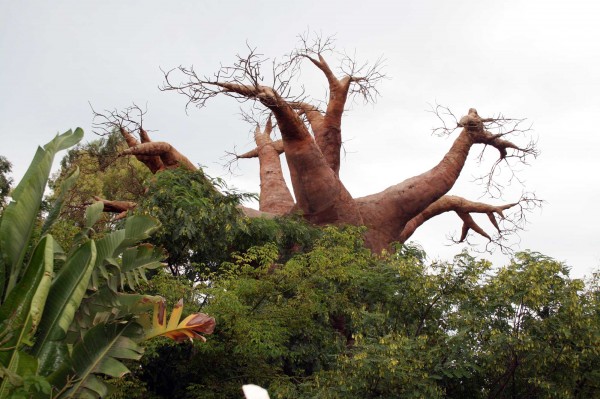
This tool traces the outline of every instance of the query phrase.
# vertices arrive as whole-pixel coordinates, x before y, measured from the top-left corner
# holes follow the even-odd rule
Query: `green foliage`
[[[102,323],[92,327],[74,347],[68,363],[63,363],[54,373],[49,376],[49,381],[55,386],[68,388],[62,396],[67,397],[73,397],[90,398],[103,397],[108,394],[108,387],[97,374],[113,377],[121,377],[130,371],[120,360],[124,359],[139,359],[143,350],[136,342],[142,337],[142,328],[136,323],[116,323],[106,324]],[[76,375],[71,374],[71,370],[75,371]]]
[[[186,303],[195,303],[194,299],[193,286],[192,282],[183,276],[174,276],[162,269],[160,269],[152,278],[142,283],[138,290],[142,293],[146,294],[159,296],[165,298],[167,306],[172,307],[178,301],[183,298]]]
[[[194,172],[182,169],[161,172],[151,180],[146,198],[139,205],[139,211],[152,216],[163,222],[163,228],[153,237],[153,243],[165,248],[169,254],[167,261],[174,275],[178,275],[182,270],[192,282],[203,268],[215,268],[226,257],[234,236],[233,232],[240,228],[241,218],[237,206],[241,197],[240,195],[223,195],[216,189],[214,184],[219,182],[205,176],[201,169]]]
[[[503,397],[556,397],[565,398],[598,396],[599,388],[593,381],[597,381],[600,370],[600,326],[598,315],[600,304],[597,299],[598,290],[591,285],[587,290],[582,280],[568,278],[568,268],[552,259],[537,253],[525,252],[516,255],[511,264],[489,277],[478,295],[472,295],[464,303],[460,318],[456,320],[457,326],[471,337],[470,347],[475,352],[473,358],[492,382],[487,387],[490,396]]]
[[[137,202],[143,195],[145,190],[144,182],[151,175],[147,168],[133,157],[119,157],[119,152],[127,147],[119,133],[114,132],[108,136],[85,144],[81,144],[68,151],[61,163],[61,169],[49,182],[52,193],[45,201],[49,203],[60,201],[61,205],[61,210],[55,226],[49,231],[63,247],[71,247],[73,238],[84,224],[85,212],[87,205],[92,204],[94,195],[103,198]],[[114,215],[104,213],[93,227],[97,234],[110,230],[114,225],[113,219]],[[78,173],[79,177],[73,184],[65,186],[73,173]]]
[[[274,244],[261,245],[235,255],[195,286],[202,310],[216,316],[218,328],[209,339],[208,345],[188,347],[154,344],[134,376],[152,392],[166,398],[238,398],[242,384],[254,383],[269,389],[272,398],[469,398],[549,397],[584,398],[598,396],[600,313],[598,277],[584,285],[582,281],[568,278],[568,269],[561,263],[533,252],[518,253],[509,266],[494,271],[489,263],[462,253],[451,262],[427,263],[423,251],[416,247],[401,246],[396,253],[376,257],[362,246],[360,229],[326,228],[309,249],[282,261],[280,248]],[[163,290],[170,284],[165,278],[160,284]]]
[[[103,139],[79,146],[69,152],[62,162],[61,171],[50,184],[54,191],[48,200],[65,204],[60,217],[50,232],[62,246],[70,247],[80,227],[84,225],[84,206],[95,195],[110,199],[134,201],[138,203],[135,213],[150,216],[158,220],[163,227],[152,237],[152,243],[167,250],[168,255],[167,262],[172,274],[185,276],[192,281],[198,281],[205,272],[217,270],[223,262],[231,261],[231,253],[246,251],[250,247],[272,242],[279,246],[281,259],[286,259],[293,254],[308,247],[320,231],[311,227],[303,221],[290,218],[272,219],[250,219],[243,216],[239,208],[240,202],[254,195],[241,194],[227,188],[223,181],[206,176],[201,170],[191,171],[184,169],[168,170],[151,176],[146,168],[132,157],[118,157],[118,153],[125,144],[119,134],[115,133]],[[104,214],[92,227],[98,237],[115,226],[111,216]],[[63,189],[62,185],[67,184],[69,175],[78,169],[80,177],[70,190]]]
[[[4,208],[5,200],[9,193],[11,188],[12,180],[8,175],[12,169],[12,165],[4,156],[0,156],[0,211]]]
[[[109,380],[111,385],[114,388],[107,397],[111,399],[160,399],[160,397],[149,391],[145,383],[134,377],[129,374],[122,378],[117,378]]]
[[[132,249],[112,241],[129,236],[127,224],[104,223],[99,215],[87,218],[73,205],[85,198],[65,197],[64,203],[79,224],[75,229],[59,217],[53,230],[76,248],[94,238],[99,253],[88,288],[65,339],[77,346],[82,335],[101,325],[130,325],[132,316],[153,306],[177,310],[179,299],[217,317],[218,327],[207,345],[177,344],[162,338],[144,344],[146,352],[128,380],[114,380],[120,387],[111,397],[180,398],[239,398],[241,384],[254,383],[268,388],[272,398],[490,398],[529,397],[585,398],[600,396],[600,273],[586,283],[569,277],[566,266],[534,252],[518,253],[508,267],[493,269],[490,263],[462,253],[449,262],[428,262],[421,248],[400,245],[394,253],[376,256],[363,247],[361,228],[315,228],[292,218],[246,219],[237,208],[245,196],[228,190],[221,181],[182,169],[166,171],[147,179],[148,192],[127,197],[128,177],[120,174],[127,170],[114,155],[120,140],[89,144],[83,152],[72,152],[64,165],[80,166],[88,197],[99,193],[86,187],[101,187],[105,197],[138,201],[136,213],[158,219],[163,226],[152,242],[166,247],[171,274],[156,268],[159,250],[145,246]],[[1,369],[5,379],[11,381],[14,394],[45,389],[32,369],[26,352],[18,351],[16,367]],[[108,374],[117,375],[140,354],[136,349]],[[104,393],[102,381],[90,374],[83,385]],[[99,168],[100,178],[84,170]],[[56,382],[65,375],[58,373],[48,378]],[[60,205],[62,188],[55,197]],[[68,179],[62,178],[55,183],[66,184]],[[142,294],[123,293],[135,289]]]
[[[299,250],[316,236],[318,229],[309,227],[305,222],[288,219],[250,219],[243,216],[239,208],[240,201],[253,196],[228,190],[221,180],[209,178],[201,170],[191,171],[181,168],[161,172],[149,181],[149,188],[144,199],[139,205],[136,212],[149,215],[159,220],[164,227],[151,238],[155,245],[165,248],[168,253],[167,262],[173,275],[183,275],[192,281],[199,281],[205,273],[217,270],[223,262],[230,261],[232,253],[245,251],[252,246],[273,242],[284,248],[287,255]]]
[[[159,267],[164,253],[148,244],[137,245],[159,227],[156,221],[146,216],[130,216],[121,229],[106,232],[96,241],[93,227],[101,216],[103,205],[98,203],[88,207],[83,218],[81,231],[71,241],[75,245],[66,254],[50,234],[45,234],[59,218],[60,209],[65,201],[64,191],[58,195],[54,208],[49,212],[39,233],[39,211],[53,158],[56,152],[76,144],[83,135],[81,128],[58,136],[44,147],[39,149],[23,179],[12,193],[12,200],[4,212],[0,225],[0,265],[2,273],[0,297],[0,398],[17,397],[95,398],[108,395],[108,387],[101,375],[119,378],[130,371],[121,360],[138,360],[144,349],[137,344],[151,335],[136,321],[137,316],[164,302],[163,298],[123,293],[125,285],[134,290],[145,277],[145,271]],[[182,322],[174,318],[175,330],[169,325],[154,334],[199,337],[190,331],[211,333],[215,321],[203,314],[194,314]],[[62,190],[67,190],[75,184],[77,173],[73,173],[61,183]],[[153,319],[162,320],[162,316],[154,311]],[[183,310],[180,303],[176,313],[180,316]],[[33,252],[26,258],[26,253],[31,246]]]
[[[0,224],[0,300],[6,297],[14,287],[20,275],[30,238],[37,220],[37,215],[42,202],[42,196],[46,187],[51,166],[56,153],[79,142],[83,136],[83,131],[79,128],[74,132],[69,131],[56,137],[43,148],[39,147],[30,166],[19,184],[12,192],[12,200],[3,213],[2,224]]]

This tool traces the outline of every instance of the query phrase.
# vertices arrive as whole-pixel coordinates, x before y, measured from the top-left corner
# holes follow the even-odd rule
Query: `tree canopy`
[[[329,227],[309,250],[297,254],[282,265],[276,244],[251,248],[189,291],[201,299],[198,308],[215,316],[218,327],[206,346],[154,346],[129,381],[130,387],[143,387],[159,397],[214,398],[239,397],[241,384],[252,383],[267,388],[272,398],[468,398],[553,397],[576,398],[593,397],[600,392],[596,382],[600,368],[600,337],[598,275],[588,282],[569,278],[567,266],[534,252],[519,252],[508,266],[492,270],[491,264],[462,253],[450,262],[427,262],[418,247],[401,247],[396,253],[383,257],[374,256],[363,244],[362,232],[356,228],[340,229]],[[170,290],[172,285],[164,281],[153,290]],[[173,365],[165,370],[164,361]]]

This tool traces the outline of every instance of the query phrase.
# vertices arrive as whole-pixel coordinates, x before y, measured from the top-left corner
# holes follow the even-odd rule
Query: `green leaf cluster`
[[[107,396],[109,389],[102,376],[121,377],[129,371],[122,361],[140,359],[143,349],[138,343],[147,335],[135,320],[136,316],[164,299],[122,292],[127,288],[134,290],[146,279],[146,271],[159,267],[164,253],[148,244],[138,245],[160,226],[148,216],[128,217],[121,229],[106,232],[97,240],[93,227],[101,216],[103,205],[98,202],[86,209],[80,232],[72,239],[73,249],[65,252],[48,232],[60,218],[60,208],[64,205],[66,192],[72,188],[78,175],[76,171],[63,180],[54,207],[47,212],[44,223],[39,223],[39,214],[53,159],[57,152],[72,146],[81,140],[84,131],[78,129],[58,136],[38,151],[23,179],[15,189],[0,221],[0,398],[16,397],[93,398]]]
[[[197,282],[207,273],[217,271],[223,263],[232,260],[231,253],[242,252],[253,246],[272,242],[277,244],[283,249],[282,256],[288,256],[292,253],[300,250],[318,235],[318,230],[309,226],[303,221],[284,218],[280,219],[250,218],[244,217],[240,209],[240,203],[254,195],[239,193],[226,187],[222,180],[210,178],[202,170],[192,171],[181,168],[161,172],[148,181],[149,185],[146,195],[137,207],[136,212],[153,217],[160,221],[162,227],[151,239],[152,243],[165,249],[168,254],[167,262],[173,275],[187,277],[190,281]]]
[[[597,276],[586,285],[581,280],[569,278],[567,266],[534,252],[519,252],[508,266],[494,270],[489,262],[461,253],[450,262],[428,262],[419,247],[401,245],[395,253],[376,256],[363,247],[360,228],[325,228],[308,250],[283,259],[278,245],[272,243],[250,248],[205,277],[195,288],[196,296],[202,300],[201,310],[216,316],[218,328],[207,345],[190,347],[156,345],[135,375],[151,392],[162,397],[238,398],[240,386],[249,382],[266,387],[272,398],[491,398],[532,397],[588,398],[600,395],[597,376],[600,369],[600,294]],[[165,370],[165,361],[172,366]]]
[[[67,336],[79,335],[99,323],[128,320],[126,316],[139,311],[141,295],[121,292],[134,289],[145,294],[166,296],[170,308],[181,298],[216,317],[218,326],[208,345],[184,344],[179,346],[163,338],[146,344],[144,357],[113,397],[140,397],[189,398],[238,398],[242,384],[253,383],[266,387],[273,398],[493,398],[532,397],[584,398],[600,396],[600,274],[585,282],[570,278],[566,265],[534,252],[519,252],[507,267],[496,268],[463,252],[449,262],[430,262],[417,246],[400,246],[392,253],[375,256],[363,246],[361,228],[314,228],[294,218],[244,218],[238,207],[247,196],[228,189],[220,180],[182,169],[166,171],[146,179],[147,192],[127,197],[127,177],[121,175],[129,166],[97,160],[114,159],[115,146],[107,141],[71,154],[64,165],[78,166],[90,187],[104,187],[102,193],[109,198],[138,201],[137,215],[159,219],[163,227],[151,237],[152,243],[167,249],[170,274],[160,271],[138,274],[134,265],[146,265],[159,254],[155,248],[143,247],[113,256],[102,256],[105,260],[94,267],[86,294]],[[78,247],[95,235],[96,250],[116,237],[113,224],[90,223],[83,214],[71,214],[82,222],[71,231],[65,222],[61,227],[64,237],[72,237],[84,226],[84,233],[67,240]],[[69,196],[63,202],[68,206],[84,200]],[[96,169],[109,178],[94,182]],[[22,374],[6,371],[7,378],[17,379]],[[55,183],[67,184],[69,173]],[[32,383],[31,389],[44,388]]]
[[[145,182],[151,175],[147,168],[133,157],[120,157],[118,153],[128,147],[117,131],[104,137],[87,143],[77,145],[68,151],[61,161],[61,169],[49,180],[49,187],[53,192],[45,199],[46,203],[53,203],[61,201],[60,211],[50,232],[63,247],[71,247],[73,238],[85,224],[85,213],[87,206],[91,204],[95,195],[103,198],[137,202],[144,194],[145,188]],[[102,214],[93,227],[97,235],[110,230],[115,226],[112,214]],[[73,178],[74,173],[79,177]]]

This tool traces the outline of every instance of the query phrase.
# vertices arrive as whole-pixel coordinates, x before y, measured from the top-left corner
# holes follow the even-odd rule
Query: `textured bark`
[[[188,158],[179,153],[173,146],[165,142],[148,142],[144,143],[141,143],[122,151],[121,155],[132,155],[143,158],[148,157],[154,159],[158,157],[163,164],[156,170],[152,173],[167,169],[173,169],[179,167],[183,167],[189,170],[197,170],[196,166],[190,162]]]
[[[388,244],[395,241],[404,242],[412,233],[407,226],[411,220],[419,215],[436,202],[451,189],[458,178],[463,168],[471,147],[475,144],[480,143],[490,145],[498,149],[502,158],[506,156],[506,148],[519,148],[512,143],[502,139],[484,130],[483,122],[475,109],[471,108],[468,115],[462,118],[460,124],[464,127],[443,159],[432,169],[420,175],[408,179],[379,193],[357,199],[365,224],[369,229],[366,235],[366,242],[372,249],[379,250],[386,248]],[[466,226],[489,239],[488,235],[476,225],[468,213],[472,212],[479,212],[475,206],[470,212],[465,207],[462,212],[457,206],[457,212]],[[419,216],[424,217],[431,214],[426,220],[434,216],[433,211],[440,209],[441,204],[436,204],[433,209]],[[446,206],[456,205],[456,201],[447,199],[441,202]],[[502,209],[508,209],[516,204],[509,204]],[[416,219],[411,223],[415,224],[420,219]],[[468,229],[463,231],[465,236]]]
[[[260,74],[261,57],[252,50],[246,58],[240,57],[233,66],[222,68],[212,81],[197,76],[193,69],[179,68],[175,70],[189,78],[189,82],[173,86],[170,80],[171,71],[166,73],[163,90],[172,90],[187,96],[190,104],[205,105],[207,101],[218,95],[225,95],[241,101],[251,100],[263,105],[275,118],[282,137],[281,141],[272,142],[267,132],[271,130],[270,121],[263,133],[257,128],[256,139],[257,147],[237,158],[259,158],[261,165],[260,209],[278,214],[290,212],[291,199],[281,172],[279,156],[283,150],[290,174],[296,204],[291,211],[299,212],[310,222],[318,225],[335,224],[365,225],[367,229],[365,236],[366,244],[374,250],[379,251],[389,247],[390,243],[408,239],[418,227],[431,218],[444,212],[453,211],[463,220],[462,242],[470,230],[490,239],[489,235],[472,219],[471,213],[486,213],[495,228],[501,230],[494,215],[503,216],[503,212],[521,202],[496,206],[471,201],[447,195],[461,174],[471,148],[479,143],[499,150],[499,159],[488,176],[491,182],[497,164],[513,156],[521,160],[527,155],[536,153],[531,144],[523,148],[506,139],[506,135],[515,131],[502,130],[507,119],[482,119],[474,108],[450,128],[444,127],[443,131],[450,133],[458,126],[461,130],[448,151],[437,165],[422,174],[409,178],[378,193],[354,199],[339,178],[342,137],[342,118],[349,95],[358,93],[368,100],[373,100],[374,83],[383,77],[376,65],[366,69],[352,60],[343,65],[341,78],[336,76],[322,54],[331,50],[331,41],[319,39],[310,47],[306,38],[301,38],[304,47],[291,54],[291,60],[283,64],[281,71],[274,67],[276,85],[272,87],[261,85],[265,80]],[[288,98],[290,79],[284,71],[295,71],[298,60],[309,60],[326,78],[329,95],[325,107],[317,107],[307,102],[306,97]],[[140,144],[131,148],[128,153],[136,155],[158,155],[154,153],[132,150],[147,144]],[[485,126],[495,125],[502,133],[492,134]],[[162,163],[170,165],[162,155]]]
[[[300,112],[306,116],[313,132],[315,141],[320,149],[328,164],[335,174],[339,176],[340,164],[340,154],[342,142],[342,135],[341,122],[351,83],[359,81],[364,78],[349,76],[345,76],[340,79],[337,78],[321,54],[317,54],[317,58],[305,55],[316,67],[322,71],[328,81],[329,89],[329,98],[326,109],[324,114],[315,107],[310,104],[300,102],[292,105],[300,110]]]
[[[283,147],[288,165],[297,206],[307,220],[315,224],[346,223],[361,225],[362,221],[358,207],[341,181],[328,164],[320,149],[306,127],[295,109],[271,88],[263,86],[254,86],[229,83],[213,83],[227,91],[259,100],[265,107],[269,108],[276,119],[282,136]]]
[[[459,242],[463,242],[471,229],[491,241],[491,237],[473,220],[470,213],[479,213],[486,214],[494,227],[500,233],[500,229],[496,217],[497,214],[500,218],[504,218],[503,210],[504,211],[518,205],[518,203],[513,203],[500,206],[496,206],[479,202],[475,202],[456,196],[444,196],[439,199],[430,205],[423,211],[413,218],[406,224],[397,241],[401,242],[405,242],[415,231],[419,227],[428,220],[445,212],[454,211],[463,221],[463,226]]]
[[[145,164],[154,175],[158,171],[164,169],[164,165],[159,155],[155,155],[151,156],[138,154],[136,157],[139,161]],[[120,131],[123,137],[130,148],[140,145],[140,142],[129,132],[124,128],[120,126]],[[146,131],[140,128],[140,137],[143,143],[147,143],[151,142]]]
[[[121,126],[120,131],[129,148],[121,152],[120,156],[134,155],[138,160],[146,165],[153,174],[157,173],[164,170],[182,167],[192,171],[198,170],[195,165],[168,143],[162,142],[153,142],[146,131],[140,127],[140,133],[141,143],[129,132]],[[240,205],[239,209],[246,217],[259,217],[272,218],[278,215],[281,215],[290,210],[293,205],[293,200],[286,186],[285,188],[290,199],[284,207],[279,203],[273,200],[273,208],[257,210]],[[128,211],[134,209],[138,204],[130,201],[106,200],[99,197],[94,197],[95,200],[104,202],[104,212],[113,213],[118,213],[116,220],[126,217]],[[277,150],[282,145],[275,142],[273,146],[274,150],[277,151],[277,159],[284,149]],[[280,192],[281,198],[283,198],[285,193]],[[282,171],[280,165],[278,170]]]
[[[138,205],[134,202],[129,201],[125,201],[109,200],[103,199],[97,196],[94,196],[94,199],[103,203],[104,207],[102,211],[110,213],[117,213],[115,220],[118,220],[126,217],[129,210],[132,210]]]
[[[257,147],[253,150],[247,153],[238,156],[238,158],[249,158],[258,157],[260,165],[260,188],[259,207],[260,211],[267,212],[277,215],[283,215],[289,212],[294,205],[294,201],[285,181],[281,167],[280,156],[283,152],[283,145],[282,141],[272,141],[271,134],[273,129],[271,118],[269,118],[263,132],[257,124],[255,131],[255,140]]]
[[[255,133],[256,148],[236,157],[241,158],[259,158],[261,183],[260,211],[240,207],[246,215],[252,217],[282,215],[299,210],[307,220],[317,225],[332,224],[366,225],[368,229],[365,235],[366,245],[377,252],[385,249],[393,242],[404,242],[426,221],[444,212],[453,211],[463,220],[463,227],[460,242],[465,239],[468,231],[472,230],[490,240],[490,236],[472,219],[471,213],[486,213],[494,227],[501,231],[494,214],[504,218],[503,211],[519,204],[515,203],[496,206],[467,200],[459,197],[446,195],[460,175],[472,146],[476,144],[483,144],[495,147],[499,151],[501,159],[506,157],[508,148],[523,151],[511,142],[484,130],[484,119],[480,118],[475,109],[470,109],[468,115],[461,119],[462,130],[440,162],[427,172],[410,178],[379,193],[356,199],[352,198],[327,160],[316,140],[308,131],[300,116],[305,114],[316,132],[325,117],[318,113],[308,118],[308,113],[317,111],[302,103],[288,104],[270,88],[235,85],[223,85],[227,90],[254,96],[271,110],[277,121],[282,137],[281,141],[272,141],[270,136],[273,128],[270,118],[262,132],[257,125]],[[159,156],[164,169],[183,165],[189,169],[196,168],[168,143],[150,142],[146,134],[145,143],[136,143],[122,154],[142,157]],[[281,170],[280,155],[283,151],[286,157],[297,202],[295,207]],[[123,212],[117,208],[106,206],[106,211]]]
[[[132,134],[125,129],[121,127],[120,130],[129,147],[128,149],[122,151],[121,155],[134,155],[140,161],[146,165],[150,170],[154,174],[161,170],[177,168],[181,166],[189,170],[197,170],[197,167],[186,157],[180,153],[173,147],[169,144],[165,142],[152,142],[144,129],[140,128],[140,135],[142,143],[136,140]]]

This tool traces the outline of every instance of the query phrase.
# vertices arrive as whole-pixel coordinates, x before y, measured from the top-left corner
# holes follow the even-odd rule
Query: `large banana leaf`
[[[105,396],[108,391],[105,382],[95,374],[101,374],[113,377],[121,377],[130,371],[119,359],[129,359],[136,360],[141,357],[143,349],[136,344],[142,335],[142,329],[136,322],[125,323],[99,324],[87,332],[81,342],[74,346],[70,364],[66,363],[56,372],[49,376],[49,381],[55,386],[65,386],[68,380],[74,381],[70,389],[63,393],[59,398],[95,398]]]
[[[98,289],[101,279],[107,280],[115,292],[122,281],[127,281],[133,284],[142,277],[140,273],[133,273],[134,270],[157,268],[163,256],[161,252],[148,245],[144,245],[139,249],[128,250],[128,248],[147,238],[160,226],[156,220],[147,216],[134,215],[127,218],[124,228],[108,234],[97,241],[98,256],[91,282],[91,289]],[[119,257],[125,252],[125,261],[124,265],[120,262]],[[126,274],[122,274],[129,272],[129,281]]]
[[[136,247],[131,247],[124,250],[119,267],[120,272],[112,275],[109,281],[109,286],[114,290],[123,289],[126,283],[131,290],[135,290],[141,281],[147,281],[146,275],[146,271],[155,269],[163,265],[161,262],[165,257],[163,250],[155,247],[149,244],[142,244]]]
[[[101,323],[118,322],[129,319],[133,316],[138,316],[153,310],[153,304],[163,299],[161,297],[139,294],[128,294],[114,291],[105,285],[88,297],[84,299],[76,315],[75,324],[72,332],[76,339],[92,327]]]
[[[23,261],[40,206],[54,157],[57,152],[78,143],[83,136],[83,129],[77,128],[74,133],[70,130],[62,135],[58,135],[43,148],[38,149],[30,166],[21,181],[11,194],[12,200],[4,211],[0,228],[0,300],[5,299],[15,286],[20,275]]]
[[[180,322],[183,311],[183,301],[181,298],[173,309],[168,322],[166,320],[166,309],[165,300],[161,298],[161,300],[155,303],[151,322],[146,318],[141,318],[140,322],[145,329],[144,339],[150,339],[159,336],[164,336],[179,342],[187,340],[199,339],[206,342],[206,339],[199,333],[210,334],[214,331],[215,323],[215,319],[203,313],[193,313]]]
[[[22,366],[20,350],[24,343],[28,343],[39,322],[49,290],[52,278],[53,266],[54,241],[51,236],[45,236],[38,244],[21,280],[7,298],[0,308],[0,366],[5,367],[8,372],[17,372]],[[0,387],[0,398],[7,394],[9,383],[8,378],[3,378]]]
[[[96,247],[94,241],[90,240],[78,248],[73,254],[69,256],[50,287],[46,308],[41,320],[32,354],[38,357],[41,375],[46,375],[55,370],[57,365],[64,360],[63,357],[66,352],[64,339],[67,331],[82,300],[89,282],[96,259]]]

